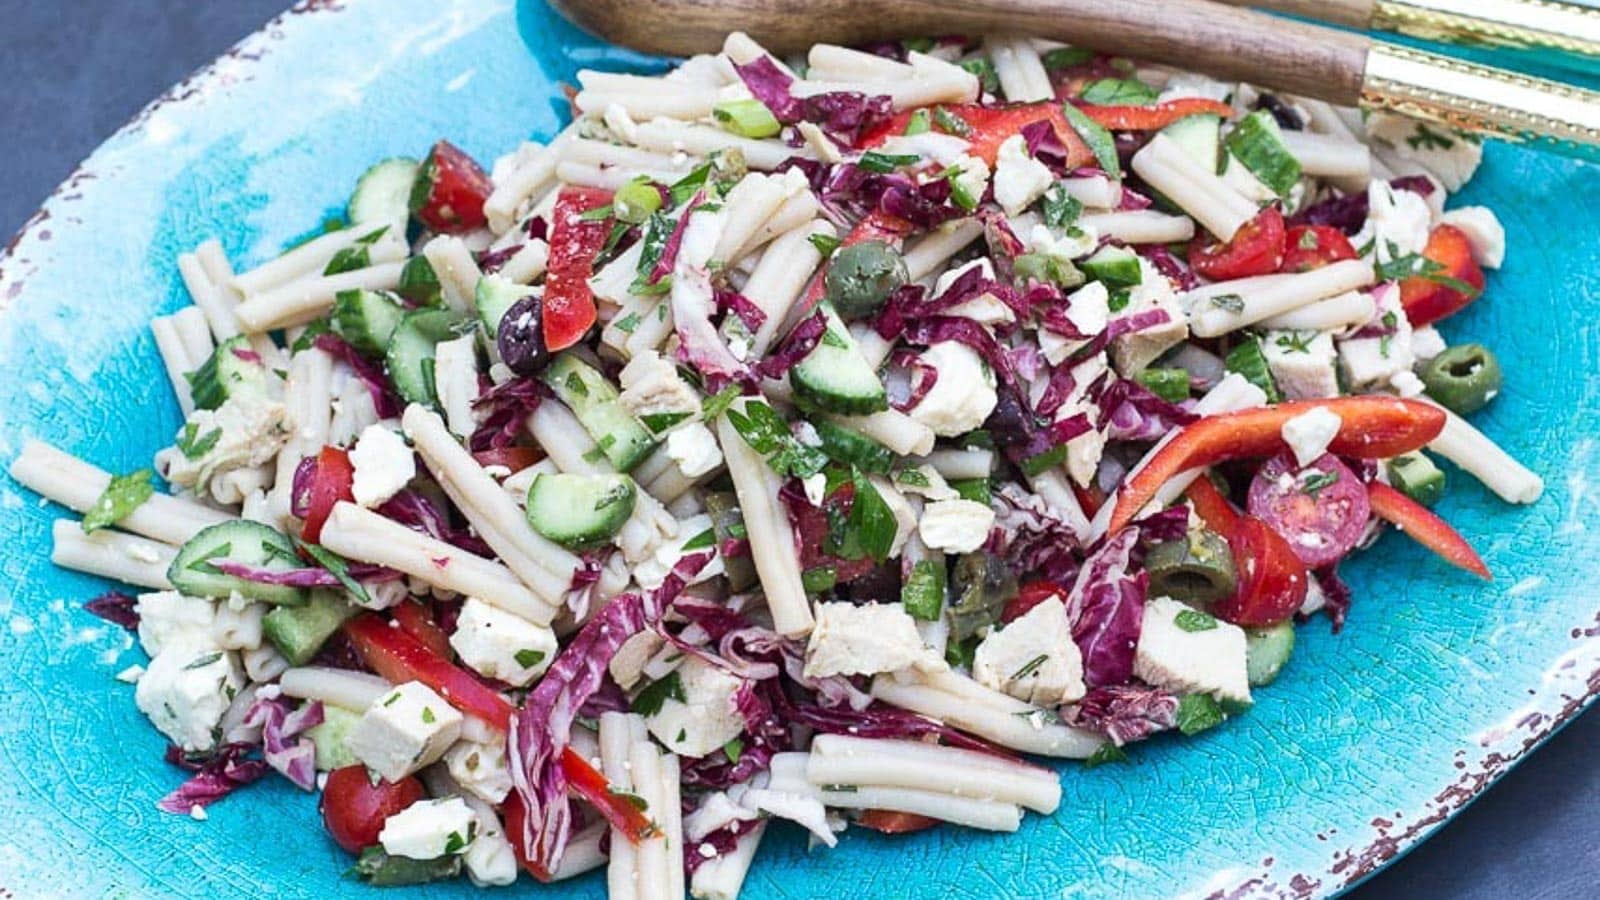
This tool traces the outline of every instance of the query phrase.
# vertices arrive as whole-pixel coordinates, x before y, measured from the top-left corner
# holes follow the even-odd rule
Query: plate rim
[[[1477,753],[1469,758],[1469,749],[1459,748],[1454,752],[1456,777],[1438,788],[1414,819],[1402,824],[1380,814],[1371,821],[1377,834],[1369,841],[1331,850],[1326,872],[1274,872],[1270,858],[1254,871],[1238,873],[1230,883],[1213,889],[1206,900],[1246,897],[1307,898],[1342,894],[1362,884],[1422,844],[1600,698],[1600,655],[1596,654],[1582,674],[1584,691],[1576,697],[1542,691],[1525,707],[1529,711],[1511,727],[1477,742]],[[0,317],[7,315],[37,267],[24,253],[32,243],[46,241],[51,219],[69,217],[73,205],[83,199],[78,186],[97,177],[97,169],[115,145],[142,132],[159,110],[197,106],[216,90],[255,78],[254,70],[272,51],[275,42],[288,39],[284,25],[310,15],[329,22],[350,10],[349,0],[299,0],[152,99],[96,145],[47,196],[0,249]],[[1572,629],[1574,638],[1600,636],[1600,611],[1598,607],[1592,627]],[[1537,707],[1557,695],[1564,701],[1553,714]],[[1521,739],[1510,752],[1490,749],[1520,734]],[[512,0],[514,19],[522,16],[521,6],[531,0]]]

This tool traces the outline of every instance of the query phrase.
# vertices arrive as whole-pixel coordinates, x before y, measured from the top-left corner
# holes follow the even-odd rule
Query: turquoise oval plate
[[[1483,300],[1444,326],[1449,337],[1487,340],[1504,360],[1509,384],[1477,424],[1548,479],[1547,496],[1532,508],[1508,508],[1458,472],[1440,511],[1475,542],[1497,575],[1489,586],[1452,571],[1394,533],[1348,568],[1357,598],[1347,629],[1335,636],[1323,619],[1308,624],[1290,667],[1250,713],[1190,740],[1161,739],[1135,749],[1130,764],[1063,768],[1064,801],[1056,816],[1028,818],[1018,835],[990,835],[948,828],[894,839],[852,830],[833,852],[808,852],[803,835],[779,827],[761,848],[745,897],[828,897],[1326,896],[1352,884],[1415,844],[1582,708],[1600,686],[1600,518],[1590,481],[1600,484],[1600,363],[1590,322],[1599,319],[1600,178],[1581,165],[1495,145],[1463,202],[1490,204],[1506,220],[1511,254]],[[420,151],[444,134],[483,160],[558,129],[564,104],[557,86],[579,67],[660,65],[601,45],[567,28],[540,4],[517,10],[512,0],[328,0],[304,3],[162,98],[100,148],[52,198],[0,260],[0,353],[11,376],[0,381],[0,459],[10,460],[25,437],[41,436],[116,471],[144,467],[179,424],[146,322],[187,302],[173,261],[178,253],[216,235],[238,265],[258,263],[338,209],[370,160]],[[78,609],[107,584],[50,566],[48,524],[60,513],[5,479],[0,499],[0,896],[375,896],[340,875],[350,863],[322,834],[313,799],[275,778],[214,806],[206,823],[162,814],[153,804],[181,779],[114,673],[143,659],[128,637]],[[543,896],[600,898],[603,880],[593,876],[540,891]],[[413,890],[417,897],[469,896],[466,883]]]

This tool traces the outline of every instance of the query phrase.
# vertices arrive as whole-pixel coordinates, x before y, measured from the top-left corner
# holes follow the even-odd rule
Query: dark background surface
[[[155,96],[282,10],[285,0],[72,0],[58,4],[0,0],[0,215],[0,243],[11,235],[76,164]],[[1600,745],[1600,715],[1579,720],[1419,849],[1351,894],[1359,900],[1430,897],[1534,900],[1600,896],[1600,831],[1593,812],[1600,807],[1600,770],[1592,751]]]

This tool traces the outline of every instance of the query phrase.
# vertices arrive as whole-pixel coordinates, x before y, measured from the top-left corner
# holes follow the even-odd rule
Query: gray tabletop
[[[78,0],[65,4],[0,0],[0,139],[0,239],[9,236],[82,158],[150,99],[283,9],[284,0]],[[1600,716],[1591,715],[1573,724],[1422,847],[1351,894],[1360,900],[1430,897],[1536,900],[1600,895],[1600,832],[1590,815],[1600,802],[1600,767],[1592,763],[1592,749],[1600,745]]]

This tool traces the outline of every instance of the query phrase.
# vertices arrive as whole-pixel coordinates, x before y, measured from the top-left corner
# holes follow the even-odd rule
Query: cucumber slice
[[[198,597],[227,598],[234,592],[248,598],[282,606],[304,606],[308,601],[307,591],[302,588],[256,582],[224,574],[211,565],[210,559],[225,558],[251,566],[280,571],[303,567],[289,538],[277,530],[250,520],[235,520],[214,525],[200,531],[180,548],[167,573],[168,580],[183,594]]]
[[[253,349],[245,336],[239,335],[222,342],[202,365],[187,375],[196,409],[216,410],[228,399],[243,396],[261,396],[267,394],[272,374]]]
[[[588,549],[604,544],[617,534],[633,512],[637,497],[637,487],[627,475],[585,475],[573,473],[539,473],[530,486],[527,497],[526,512],[529,523],[539,534],[569,549]]]
[[[1215,114],[1196,114],[1177,120],[1161,131],[1176,143],[1208,172],[1217,173],[1221,162],[1221,117]]]
[[[1396,457],[1387,462],[1387,472],[1391,485],[1414,501],[1425,506],[1432,506],[1442,497],[1446,486],[1446,475],[1428,457],[1418,451]]]
[[[887,393],[883,382],[861,354],[855,341],[830,304],[823,303],[820,307],[826,321],[825,331],[816,346],[790,370],[790,381],[797,399],[821,411],[851,415],[864,415],[888,409]]]
[[[347,744],[350,732],[361,719],[361,714],[327,703],[323,703],[323,723],[306,730],[305,734],[313,741],[315,752],[315,766],[318,771],[330,771],[359,763]]]
[[[532,291],[529,287],[518,284],[498,274],[491,274],[482,277],[476,285],[474,303],[479,318],[490,340],[498,337],[499,325],[508,310]]]
[[[384,354],[407,310],[393,294],[383,291],[359,289],[338,292],[331,318],[332,329],[362,353],[371,356],[380,356]]]
[[[820,440],[823,452],[836,461],[856,466],[864,471],[885,474],[889,471],[895,460],[893,452],[881,444],[854,430],[823,419],[811,423]]]
[[[1259,180],[1281,197],[1287,197],[1301,176],[1301,164],[1283,141],[1279,127],[1269,111],[1258,110],[1240,120],[1223,141],[1229,153]]]
[[[649,432],[620,401],[618,391],[599,371],[570,352],[554,359],[541,377],[562,402],[569,407],[612,465],[622,472],[630,471],[642,461],[657,444]]]
[[[1290,620],[1265,629],[1246,629],[1247,651],[1246,663],[1248,684],[1254,687],[1264,686],[1273,682],[1290,657],[1295,643],[1294,623]]]
[[[383,160],[371,166],[360,176],[347,204],[347,218],[351,224],[405,222],[409,215],[408,201],[420,165],[415,159],[396,157]]]
[[[455,326],[459,320],[450,311],[439,309],[422,309],[405,314],[393,334],[386,351],[386,367],[396,390],[406,402],[435,406],[434,364],[437,343],[455,337]]]
[[[279,607],[268,612],[262,619],[262,633],[293,666],[305,665],[341,625],[359,610],[347,601],[342,591],[326,589],[311,590],[306,605],[295,607]]]
[[[1130,248],[1107,245],[1078,263],[1078,267],[1090,278],[1104,283],[1108,288],[1129,287],[1139,285],[1142,280],[1142,271],[1137,253]]]
[[[428,259],[421,255],[412,257],[403,265],[395,292],[412,304],[425,307],[439,307],[442,303],[441,286],[436,273]]]

